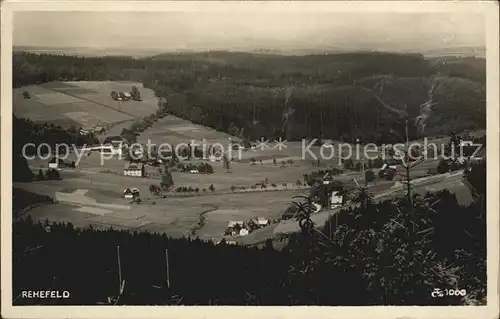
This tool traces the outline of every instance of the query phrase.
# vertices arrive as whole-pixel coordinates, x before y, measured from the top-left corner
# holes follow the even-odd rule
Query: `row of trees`
[[[124,94],[126,93],[119,91],[120,92],[114,91],[113,90],[110,94],[113,100],[123,100],[125,101],[131,99],[137,101],[141,101],[141,97],[139,89],[135,86],[132,86],[132,90],[129,92],[130,96],[130,97]]]
[[[57,150],[58,145],[80,146],[98,144],[99,140],[92,134],[86,135],[81,135],[75,127],[65,129],[60,126],[44,123],[36,123],[28,119],[13,116],[12,137],[13,135],[13,181],[19,181],[28,182],[33,180],[33,178],[41,178],[40,174],[36,177],[30,169],[27,160],[24,156],[45,156],[49,152],[53,153],[59,150],[59,154],[63,154],[66,149],[60,146]],[[52,176],[56,175],[51,171],[46,173]],[[49,178],[47,174],[43,178]],[[54,177],[49,179],[59,179]]]
[[[47,144],[53,152],[58,144],[75,145],[77,146],[99,144],[99,140],[93,135],[81,135],[75,127],[67,129],[60,127],[62,126],[45,123],[36,123],[31,120],[14,116],[12,129],[13,133],[13,154],[22,154],[23,147],[29,143],[33,143],[35,147],[29,147],[25,149],[26,155],[33,155],[37,153],[37,147],[43,144]],[[43,155],[50,150],[46,147],[41,147],[40,151]]]

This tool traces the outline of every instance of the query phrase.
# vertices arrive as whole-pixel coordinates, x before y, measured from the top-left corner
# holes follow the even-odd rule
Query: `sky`
[[[477,13],[325,13],[318,12],[290,13],[264,12],[254,13],[236,12],[229,14],[214,12],[197,13],[193,12],[27,12],[15,12],[13,44],[19,46],[108,48],[155,50],[163,51],[192,50],[246,50],[265,49],[276,50],[299,49],[321,49],[407,51],[430,50],[454,47],[485,47],[485,17]]]

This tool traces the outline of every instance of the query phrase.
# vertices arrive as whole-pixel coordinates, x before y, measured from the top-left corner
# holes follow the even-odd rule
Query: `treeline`
[[[66,129],[53,124],[41,123],[35,123],[29,119],[19,118],[13,115],[12,134],[13,141],[12,156],[12,175],[13,181],[28,182],[32,181],[35,177],[40,178],[40,176],[49,179],[58,179],[58,173],[51,170],[47,171],[47,175],[34,175],[29,167],[26,156],[46,156],[49,154],[55,155],[56,150],[62,155],[67,149],[62,144],[67,145],[70,151],[72,146],[77,146],[98,144],[99,140],[92,134],[84,136],[80,134],[76,128],[72,128]]]
[[[23,151],[23,147],[29,143],[33,143],[34,147],[30,146],[25,148],[26,155],[31,155],[36,154],[38,145],[47,144],[54,153],[57,144],[65,144],[69,146],[75,145],[77,146],[98,144],[99,140],[92,134],[84,136],[79,133],[76,128],[65,129],[58,125],[43,123],[36,123],[31,120],[14,116],[13,117],[13,124],[12,128],[13,132],[13,154],[21,155]],[[48,152],[48,147],[41,147],[40,152]]]
[[[428,124],[428,134],[437,134],[485,127],[485,81],[477,81],[477,74],[485,70],[484,60],[465,61],[466,68],[458,61],[445,65],[424,59],[421,55],[413,55],[382,53],[361,53],[300,56],[286,56],[220,52],[193,54],[169,54],[147,59],[136,59],[119,57],[85,58],[18,53],[14,54],[14,87],[51,81],[78,80],[129,80],[142,82],[146,88],[154,90],[157,96],[167,101],[158,106],[177,116],[233,134],[240,134],[248,138],[255,139],[263,136],[270,138],[285,137],[290,140],[306,137],[320,137],[353,141],[357,138],[367,142],[389,142],[400,139],[404,129],[404,121],[381,105],[374,96],[363,88],[374,89],[383,79],[385,88],[379,95],[398,110],[407,107],[411,118],[415,118],[420,112],[420,105],[427,100],[428,78],[438,73],[442,76],[443,82],[435,97],[437,103]],[[291,108],[295,111],[285,125],[283,115],[285,108]],[[468,69],[479,70],[468,78]],[[410,135],[417,134],[411,127]]]
[[[72,297],[54,302],[73,305],[107,303],[119,294],[118,247],[120,251],[121,277],[125,282],[124,291],[117,304],[138,305],[415,305],[442,305],[472,303],[484,304],[486,293],[486,228],[485,207],[480,199],[484,194],[486,179],[484,162],[472,167],[466,178],[470,187],[476,189],[474,202],[466,207],[459,206],[455,196],[446,191],[422,196],[414,195],[412,209],[404,198],[376,203],[368,196],[355,196],[360,205],[341,211],[324,224],[287,237],[288,242],[282,251],[273,250],[271,240],[261,249],[206,242],[190,239],[173,239],[164,234],[134,233],[112,230],[74,229],[71,224],[35,224],[29,219],[13,225],[13,294],[14,298],[23,290],[46,288],[70,291]],[[431,294],[435,287],[443,289],[453,288],[466,289],[467,297],[432,298]],[[15,304],[39,304],[36,300],[17,299]],[[169,262],[169,288],[167,284],[166,250]],[[299,214],[300,224],[309,218]]]

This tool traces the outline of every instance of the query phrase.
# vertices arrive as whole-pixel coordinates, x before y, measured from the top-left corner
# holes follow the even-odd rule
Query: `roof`
[[[258,217],[256,221],[259,224],[266,224],[270,221],[269,220],[262,217]]]
[[[229,221],[228,228],[235,227],[238,223],[241,227],[244,223],[243,221]]]
[[[143,169],[144,165],[143,163],[126,163],[124,169],[127,170],[136,170]]]

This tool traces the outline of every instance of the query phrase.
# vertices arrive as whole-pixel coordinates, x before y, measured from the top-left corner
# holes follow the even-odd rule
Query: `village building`
[[[256,220],[256,224],[260,227],[264,227],[270,225],[270,221],[267,219],[262,217],[258,217]]]
[[[144,163],[126,163],[125,166],[124,170],[124,174],[125,176],[144,177],[145,175],[145,168],[143,164]]]
[[[55,156],[54,156],[49,160],[48,165],[48,167],[52,169],[57,169],[64,165],[64,161],[61,159]]]
[[[226,231],[225,233],[231,235],[231,236],[235,236],[240,235],[242,229],[246,229],[248,231],[245,226],[245,225],[244,221],[230,221],[227,226]]]
[[[342,206],[343,202],[343,197],[338,195],[338,192],[335,191],[331,193],[330,200],[330,207],[333,208],[338,208]]]
[[[245,228],[244,228],[240,229],[240,230],[238,235],[241,236],[245,236],[249,234],[249,230]]]
[[[100,126],[96,126],[95,128],[94,126],[93,132],[99,134],[101,134],[105,132],[105,131],[104,127]]]
[[[136,188],[128,188],[124,190],[124,198],[128,199],[132,199],[138,197],[139,197],[139,190]]]
[[[89,135],[91,131],[90,130],[85,128],[81,128],[79,132],[81,134],[79,135],[85,136]]]

